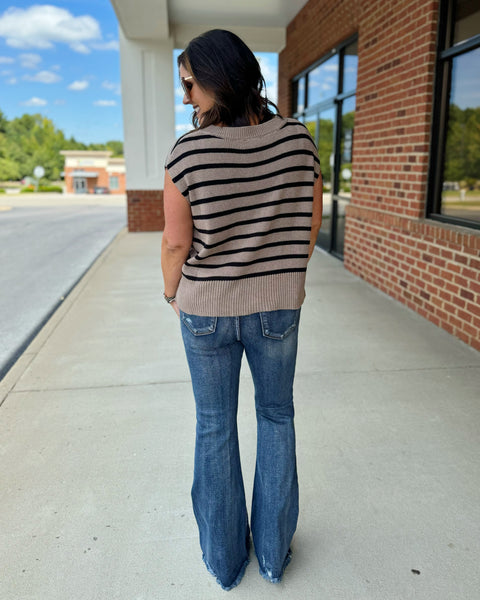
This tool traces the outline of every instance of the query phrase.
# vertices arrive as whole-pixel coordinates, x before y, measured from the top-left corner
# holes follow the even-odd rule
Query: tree
[[[8,126],[8,121],[0,109],[0,181],[14,180],[18,179],[20,175],[20,171],[18,168],[17,163],[9,158],[9,147],[10,145],[9,140],[6,134]]]
[[[50,180],[57,180],[64,167],[64,157],[60,155],[60,150],[110,150],[114,156],[123,156],[123,142],[113,140],[103,144],[86,144],[76,141],[73,136],[67,139],[62,131],[56,128],[51,120],[39,114],[26,114],[12,120],[8,121],[0,109],[0,180],[16,180],[32,174],[35,166],[40,165],[45,168],[45,179]]]
[[[7,128],[8,124],[8,121],[5,116],[3,112],[0,109],[0,134],[2,133],[6,133]]]
[[[20,171],[17,164],[11,160],[0,157],[0,181],[15,181],[20,179]]]
[[[480,179],[480,108],[468,108],[464,110],[453,104],[449,108],[449,117],[448,130],[445,154],[445,158],[444,181],[458,181],[472,180],[476,181]]]
[[[113,157],[122,157],[123,155],[123,142],[121,141],[117,141],[113,140],[111,141],[107,141],[106,144],[107,148],[112,151],[113,155]]]

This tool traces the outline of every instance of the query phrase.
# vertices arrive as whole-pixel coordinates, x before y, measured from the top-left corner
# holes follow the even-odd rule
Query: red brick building
[[[125,194],[126,190],[125,169],[125,158],[111,158],[111,151],[83,151],[69,150],[60,152],[65,158],[64,176],[67,193],[93,193],[100,188],[106,190],[113,194]]]
[[[318,244],[344,259],[345,267],[480,351],[480,23],[480,4],[466,1],[408,0],[403,1],[365,0],[310,0],[287,27],[287,42],[279,61],[279,108],[283,114],[294,114],[305,122],[317,140],[327,186],[325,215]],[[464,145],[468,146],[465,163],[457,166]],[[462,133],[455,123],[466,124]],[[468,126],[477,132],[469,136]]]

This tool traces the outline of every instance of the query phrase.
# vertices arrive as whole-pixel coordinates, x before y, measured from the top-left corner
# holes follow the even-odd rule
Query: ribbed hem
[[[305,282],[306,272],[295,272],[256,277],[230,281],[191,281],[182,276],[176,295],[177,304],[182,311],[186,313],[201,316],[241,316],[259,312],[286,309],[296,309],[300,308],[305,298]]]

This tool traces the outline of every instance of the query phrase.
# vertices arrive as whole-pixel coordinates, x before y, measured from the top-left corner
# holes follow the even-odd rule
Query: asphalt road
[[[126,224],[126,205],[124,197],[116,198],[74,197],[14,198],[2,195],[0,199],[0,380],[35,333],[98,256]]]

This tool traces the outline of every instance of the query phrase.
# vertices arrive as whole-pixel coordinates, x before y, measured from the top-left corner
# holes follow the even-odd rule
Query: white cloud
[[[42,49],[51,48],[57,42],[68,44],[77,52],[82,52],[87,48],[84,43],[102,39],[99,22],[89,15],[76,17],[67,10],[51,5],[34,5],[25,9],[12,7],[6,10],[0,17],[0,37],[4,37],[8,46],[18,48],[38,48]]]
[[[11,64],[15,62],[13,58],[10,57],[0,56],[0,64]]]
[[[103,88],[113,92],[114,94],[119,95],[121,94],[121,88],[119,83],[116,83],[106,80],[102,82],[102,86]]]
[[[96,106],[103,107],[112,107],[117,105],[117,102],[114,100],[98,100],[92,103]]]
[[[271,60],[269,60],[269,57],[264,54],[261,56],[256,56],[259,62],[261,70],[263,76],[266,81],[273,80],[277,78],[277,71]]]
[[[278,96],[278,55],[271,53],[261,53],[255,55],[260,65],[262,74],[265,80],[267,96],[272,102],[276,103]]]
[[[194,129],[192,124],[177,124],[175,127],[175,128],[177,135],[180,135]]]
[[[179,114],[187,112],[187,105],[179,104],[175,104],[175,112]],[[190,106],[189,109],[191,110]]]
[[[29,53],[24,53],[19,55],[20,65],[24,68],[29,68],[34,69],[38,67],[38,65],[42,60],[41,56],[37,54]]]
[[[104,42],[95,42],[91,44],[91,47],[96,50],[107,51],[111,50],[114,51],[118,51],[119,49],[119,42],[116,40],[110,40],[112,41]]]
[[[89,82],[85,80],[79,80],[71,83],[68,87],[69,90],[76,91],[82,91],[89,87]]]
[[[40,83],[51,84],[55,83],[61,80],[61,77],[57,74],[50,71],[40,71],[34,75],[24,75],[23,79],[28,81]]]
[[[27,106],[45,106],[47,103],[47,101],[43,99],[36,97],[32,97],[32,98],[28,100],[21,103],[22,105]]]
[[[63,99],[59,99],[55,100],[54,104],[57,105],[65,105],[66,103],[67,102]]]
[[[6,80],[6,83],[10,85],[14,85],[18,83],[18,81],[16,77],[11,77],[10,79]]]
[[[85,54],[89,54],[91,51],[89,47],[83,43],[79,42],[75,42],[75,43],[70,44],[71,49],[78,53]]]

